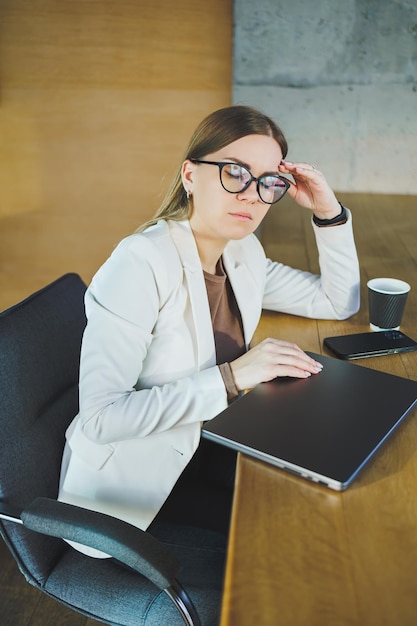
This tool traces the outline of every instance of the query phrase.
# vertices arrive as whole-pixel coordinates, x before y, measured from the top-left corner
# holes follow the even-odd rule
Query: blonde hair
[[[201,159],[207,155],[217,151],[243,137],[254,134],[270,136],[279,144],[284,159],[288,151],[288,146],[284,134],[273,120],[257,109],[242,105],[236,105],[217,110],[209,115],[199,124],[191,138],[180,165],[185,161],[193,159]],[[139,227],[135,232],[142,232],[162,219],[168,220],[183,221],[190,218],[192,211],[192,203],[189,199],[183,186],[180,167],[166,194],[159,208],[152,218]]]

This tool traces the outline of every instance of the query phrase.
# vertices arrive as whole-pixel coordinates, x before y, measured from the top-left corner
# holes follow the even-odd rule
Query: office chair
[[[213,626],[218,623],[226,540],[216,532],[174,524],[161,524],[152,535],[118,519],[57,501],[59,476],[66,429],[78,410],[78,382],[80,346],[85,325],[84,302],[85,284],[77,274],[67,274],[0,314],[0,532],[26,580],[49,596],[82,614],[103,623],[121,626],[145,625],[150,626],[186,624],[190,626]],[[94,559],[74,550],[63,538],[88,545],[110,554],[112,559]]]

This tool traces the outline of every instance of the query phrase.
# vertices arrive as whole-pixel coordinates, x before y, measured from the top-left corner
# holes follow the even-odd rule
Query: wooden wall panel
[[[157,3],[148,0],[0,0],[0,310],[66,271],[78,271],[87,282],[121,237],[130,232],[154,212],[180,160],[184,146],[196,124],[209,112],[231,103],[232,29],[232,0],[161,0]]]

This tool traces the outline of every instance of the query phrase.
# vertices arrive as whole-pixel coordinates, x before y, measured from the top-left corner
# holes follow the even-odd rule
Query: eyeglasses
[[[220,182],[225,191],[235,194],[243,192],[250,186],[254,180],[257,184],[257,192],[262,202],[269,204],[277,203],[285,194],[290,186],[289,182],[284,178],[277,175],[270,174],[266,174],[258,178],[254,177],[248,168],[240,164],[232,162],[221,162],[193,159],[189,159],[194,163],[215,165],[219,167]]]

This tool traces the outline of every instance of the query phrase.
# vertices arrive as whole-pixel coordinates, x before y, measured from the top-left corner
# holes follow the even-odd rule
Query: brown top
[[[246,352],[241,315],[229,280],[220,259],[216,269],[215,275],[204,272],[205,281],[208,297],[213,328],[216,351],[216,362],[219,366],[230,399],[236,396],[238,392],[234,382],[229,362],[234,360]]]

